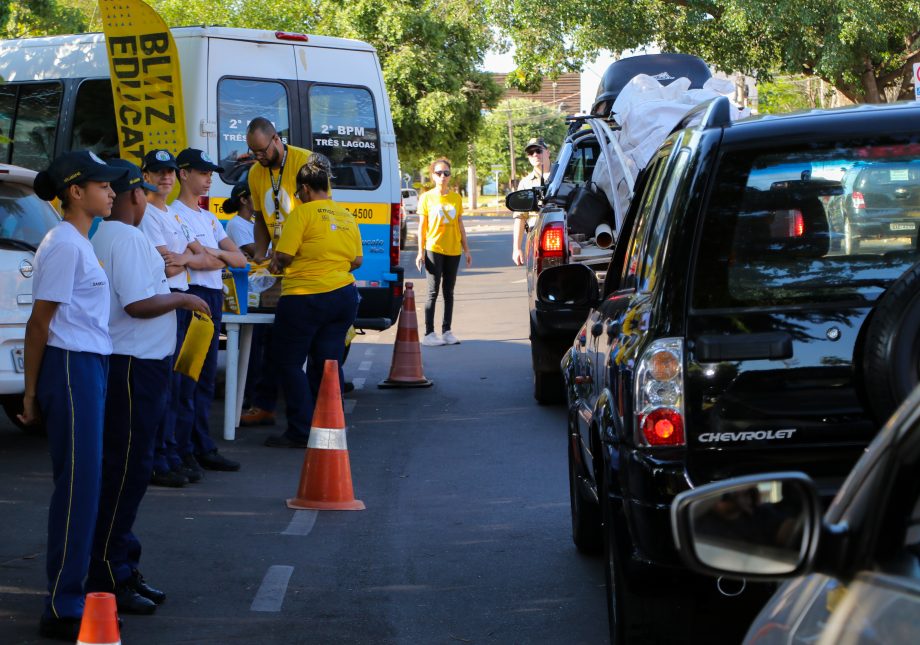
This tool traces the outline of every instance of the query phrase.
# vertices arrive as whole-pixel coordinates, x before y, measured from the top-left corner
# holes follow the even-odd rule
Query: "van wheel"
[[[43,421],[33,425],[25,425],[16,417],[23,412],[22,397],[21,395],[4,396],[1,401],[4,411],[11,422],[18,428],[27,434],[35,436],[45,436],[47,432]]]
[[[576,471],[574,451],[575,438],[570,438],[568,448],[568,461],[571,517],[573,541],[578,551],[587,554],[600,553],[603,539],[599,505],[590,496],[585,495],[582,483],[582,479]]]
[[[858,253],[860,248],[860,240],[857,234],[854,226],[849,218],[845,219],[844,232],[844,250],[847,255]]]
[[[920,263],[919,262],[892,284],[875,307],[866,336],[863,366],[863,373],[866,390],[876,418],[880,424],[885,422],[920,380],[920,336],[917,332],[920,327]]]

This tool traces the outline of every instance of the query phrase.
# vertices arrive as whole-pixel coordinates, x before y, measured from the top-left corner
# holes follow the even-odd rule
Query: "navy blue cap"
[[[225,200],[222,206],[224,212],[230,214],[238,212],[240,208],[240,198],[251,194],[248,182],[244,180],[234,185],[229,198]]]
[[[179,169],[193,169],[203,171],[210,171],[220,173],[224,171],[219,165],[215,164],[207,153],[201,150],[192,148],[186,148],[177,155],[176,160]]]
[[[127,170],[118,168],[109,165],[93,152],[85,150],[66,153],[53,160],[48,169],[37,174],[34,181],[34,188],[37,195],[42,199],[48,201],[52,200],[69,186],[89,181],[104,182],[112,182],[124,176]]]
[[[178,168],[175,157],[168,150],[162,149],[156,149],[148,152],[144,157],[142,165],[142,170],[155,172],[165,168],[169,168],[174,170]]]
[[[123,159],[116,158],[111,160],[107,163],[114,168],[122,168],[126,170],[126,174],[119,179],[112,182],[111,187],[116,194],[120,194],[136,188],[143,188],[145,191],[156,192],[158,188],[144,181],[140,168],[131,162]]]

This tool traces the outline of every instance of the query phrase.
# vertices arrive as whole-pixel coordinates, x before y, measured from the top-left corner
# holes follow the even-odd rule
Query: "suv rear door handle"
[[[712,362],[736,360],[776,359],[787,359],[793,357],[792,336],[787,332],[764,332],[760,333],[702,335],[696,338],[694,352],[698,361],[703,362]]]

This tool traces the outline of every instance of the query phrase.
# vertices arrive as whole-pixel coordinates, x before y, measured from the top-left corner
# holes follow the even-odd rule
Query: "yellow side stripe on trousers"
[[[115,518],[120,504],[120,500],[123,493],[128,467],[128,462],[131,450],[133,423],[133,402],[131,384],[131,373],[133,357],[129,356],[128,369],[127,371],[126,382],[128,394],[129,416],[128,421],[128,438],[127,447],[124,460],[124,468],[119,490],[106,539],[103,554],[103,559],[108,570],[113,587],[117,585],[108,556],[108,550],[114,525]]]
[[[54,604],[57,590],[60,580],[66,559],[72,507],[74,475],[75,469],[75,411],[73,401],[73,396],[71,387],[70,368],[70,351],[65,350],[66,361],[65,362],[65,370],[70,407],[71,435],[71,470],[67,517],[65,529],[64,547],[61,562],[60,568],[56,577],[51,598],[51,608],[56,618],[60,618]]]

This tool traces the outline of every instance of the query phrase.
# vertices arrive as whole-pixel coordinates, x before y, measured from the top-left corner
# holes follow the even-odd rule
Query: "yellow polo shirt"
[[[265,167],[256,162],[249,170],[248,182],[255,210],[261,212],[273,244],[277,243],[285,221],[295,208],[303,204],[296,196],[296,177],[302,166],[306,163],[311,151],[289,145],[287,145],[287,156],[281,177],[278,195],[278,208],[276,213],[271,177],[274,173],[277,182],[278,172]]]
[[[330,292],[355,282],[350,270],[351,262],[357,257],[363,255],[360,234],[357,222],[348,211],[331,200],[320,200],[301,205],[292,211],[283,228],[276,251],[293,256],[293,261],[285,270],[282,285],[282,295],[306,295]]]
[[[436,188],[421,194],[417,212],[424,227],[426,239],[425,249],[445,255],[456,256],[461,254],[462,249],[459,219],[462,213],[462,201],[460,195],[454,191],[442,196]]]

